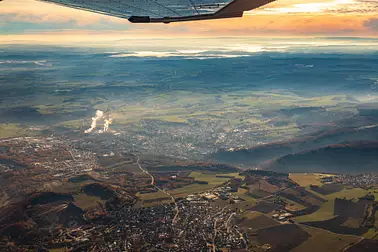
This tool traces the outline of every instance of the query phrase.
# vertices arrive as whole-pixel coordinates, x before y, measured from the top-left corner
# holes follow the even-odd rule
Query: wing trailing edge
[[[176,17],[151,18],[148,16],[131,16],[128,20],[133,23],[162,23],[179,22],[192,21],[205,20],[216,19],[235,18],[243,16],[244,11],[249,11],[260,7],[275,1],[277,0],[235,0],[213,14],[192,15],[190,16]]]
[[[244,12],[259,8],[276,0],[37,0],[39,1],[53,3],[71,8],[83,10],[126,19],[133,23],[164,23],[220,19],[242,17]]]

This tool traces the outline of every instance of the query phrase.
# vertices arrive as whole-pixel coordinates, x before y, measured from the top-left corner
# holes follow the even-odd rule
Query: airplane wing
[[[69,7],[103,14],[127,19],[131,22],[136,23],[166,23],[184,21],[189,21],[213,19],[231,18],[243,16],[243,12],[255,9],[274,1],[276,0],[38,0],[44,2],[48,2]]]

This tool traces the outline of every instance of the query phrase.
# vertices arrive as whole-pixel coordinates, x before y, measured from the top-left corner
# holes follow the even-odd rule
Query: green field
[[[239,188],[237,192],[231,194],[237,196],[245,200],[246,201],[256,201],[256,198],[254,198],[248,194],[248,190],[243,188]]]
[[[322,185],[321,181],[319,180],[323,177],[329,176],[333,176],[329,174],[313,173],[290,173],[289,176],[290,180],[291,179],[301,186],[306,187],[310,186],[311,185],[315,185],[319,186]]]
[[[138,196],[141,200],[143,206],[151,206],[164,204],[169,203],[172,201],[168,195],[160,191],[156,192],[143,194],[137,194],[137,198]],[[213,185],[207,184],[194,184],[186,186],[177,189],[171,190],[169,190],[169,193],[171,193],[173,197],[178,198],[185,197],[191,194],[199,193],[205,191],[214,187]]]
[[[209,185],[219,185],[229,180],[231,178],[225,178],[217,177],[217,174],[215,173],[194,172],[193,173],[192,171],[189,175],[189,177],[191,177],[198,181],[201,181],[208,182]],[[234,175],[228,174],[223,174],[223,176],[232,176]]]
[[[207,190],[211,189],[217,186],[222,184],[231,178],[219,178],[216,173],[191,172],[188,176],[196,179],[194,180],[208,182],[208,184],[193,184],[167,191],[171,194],[176,198],[181,198],[191,194],[200,193]],[[169,197],[164,193],[158,190],[158,192],[142,194],[136,194],[141,200],[143,205],[147,204],[150,205],[154,205],[169,202]],[[238,173],[230,173],[228,174],[221,174],[224,176],[236,176]],[[144,202],[149,201],[151,202]]]
[[[338,192],[324,196],[325,199],[330,200],[337,198],[356,199],[357,199],[364,196],[368,193],[368,191],[360,188],[355,188],[351,189],[345,189],[339,192]]]
[[[79,207],[83,210],[85,210],[97,207],[98,207],[100,203],[103,207],[105,203],[105,201],[103,200],[101,200],[101,198],[94,196],[90,196],[84,193],[79,193],[81,194],[74,195],[74,204]]]
[[[143,194],[137,193],[136,196],[141,199],[140,200],[137,204],[136,207],[150,207],[158,205],[167,204],[171,203],[172,201],[170,197],[161,191],[160,191],[153,193],[149,193]]]
[[[334,209],[334,200],[329,200],[329,201],[323,204],[319,210],[314,213],[307,215],[296,217],[294,219],[299,222],[307,222],[318,221],[327,220],[332,218],[336,216],[333,215]]]
[[[80,183],[76,183],[68,182],[60,186],[53,189],[54,192],[61,193],[76,193],[80,191],[82,185]]]
[[[21,124],[9,123],[0,123],[0,139],[3,138],[15,137],[24,136],[36,136],[40,134],[37,132],[25,130],[27,129],[25,127],[20,125]]]
[[[334,201],[336,198],[357,199],[366,195],[369,191],[359,188],[354,188],[350,189],[343,189],[342,191],[327,195],[322,195],[312,191],[310,191],[320,197],[322,197],[328,201],[324,203],[318,211],[309,215],[300,216],[295,218],[294,219],[299,222],[305,222],[318,221],[327,220],[332,218],[336,216],[333,215],[334,209]]]
[[[169,191],[174,197],[184,197],[190,194],[199,193],[210,189],[215,187],[215,185],[213,184],[206,184],[202,185],[198,184],[190,184],[192,185],[185,186],[181,188],[176,189]]]
[[[308,252],[331,251],[344,251],[344,249],[348,247],[352,244],[357,243],[361,238],[356,236],[348,235],[343,235],[337,234],[321,229],[304,225],[299,225],[302,229],[311,235],[309,239],[298,246],[291,251],[296,252]]]
[[[150,193],[144,193],[142,194],[138,193],[135,195],[143,200],[148,200],[161,199],[168,198],[168,197],[165,193],[161,191],[156,191],[158,192]]]
[[[240,174],[236,172],[234,173],[227,173],[217,174],[217,176],[228,176],[236,178],[239,178],[243,180],[245,179],[245,176],[239,175]]]
[[[69,251],[65,248],[56,248],[52,249],[49,249],[49,252],[62,252]]]

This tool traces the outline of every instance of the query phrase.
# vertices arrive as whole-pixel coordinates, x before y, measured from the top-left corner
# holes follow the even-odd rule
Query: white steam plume
[[[103,117],[104,113],[103,111],[99,110],[97,110],[95,116],[96,117],[92,117],[92,121],[91,126],[89,129],[85,130],[85,133],[89,133],[93,131],[96,128],[97,124],[97,120],[101,119]]]
[[[104,121],[104,125],[103,130],[100,130],[99,133],[107,132],[109,128],[109,126],[112,122],[112,119],[110,115],[109,115],[108,119],[105,119]]]

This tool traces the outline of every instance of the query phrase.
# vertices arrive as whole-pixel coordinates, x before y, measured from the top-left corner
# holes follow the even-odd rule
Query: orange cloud
[[[341,35],[370,36],[376,35],[364,25],[366,21],[376,16],[373,15],[369,16],[364,15],[344,16],[339,16],[324,14],[320,16],[308,15],[283,15],[276,15],[273,17],[270,15],[248,16],[241,19],[235,19],[212,21],[186,24],[186,28],[192,33],[199,35],[200,34],[206,34],[214,36],[218,35],[222,35],[255,36],[253,35],[266,36],[273,35],[280,36],[284,35],[288,36],[305,35]],[[180,24],[174,24],[175,26]]]
[[[358,0],[296,0],[278,1],[266,7],[250,13],[242,18],[184,23],[173,23],[168,25],[160,24],[129,24],[127,20],[63,7],[52,4],[48,4],[31,0],[4,0],[0,5],[0,15],[8,15],[6,22],[22,21],[31,23],[60,23],[73,22],[75,25],[67,25],[68,31],[59,31],[53,35],[50,31],[36,33],[32,31],[24,32],[30,34],[19,35],[12,38],[0,35],[0,40],[13,41],[27,39],[31,41],[35,39],[41,40],[43,35],[47,38],[43,41],[57,41],[56,37],[60,37],[63,44],[71,40],[67,37],[72,37],[72,41],[94,40],[101,41],[112,39],[126,38],[135,36],[140,37],[163,37],[170,36],[175,37],[206,36],[301,36],[322,35],[359,36],[377,36],[377,30],[370,27],[376,27],[376,22],[368,22],[376,17],[376,13],[371,12],[373,2]],[[107,21],[111,30],[112,24],[127,24],[127,30],[110,32],[99,29],[95,32],[87,30],[86,24],[95,26],[103,21]],[[356,3],[352,9],[350,3]],[[295,9],[294,13],[289,11]],[[349,11],[353,9],[353,14]]]
[[[293,2],[285,2],[285,4],[281,3],[275,5],[271,5],[260,9],[256,11],[249,12],[248,15],[273,14],[303,14],[307,13],[316,14],[331,14],[335,15],[356,14],[377,14],[378,2],[374,1],[358,0],[329,0],[323,1],[319,0],[307,1]]]
[[[128,23],[128,21],[126,20],[104,15],[83,11],[61,6],[36,1],[32,0],[6,0],[1,3],[0,15],[7,15],[11,16],[10,21],[20,21],[34,23],[43,23],[47,22],[56,23],[63,23],[71,21],[74,21],[76,25],[80,26],[84,26],[90,24],[94,24],[102,20],[107,20],[116,23]]]

